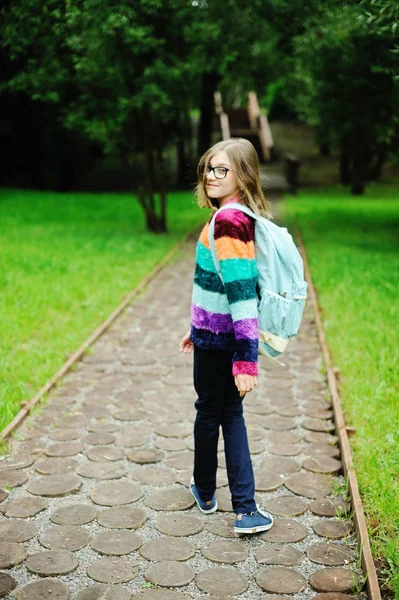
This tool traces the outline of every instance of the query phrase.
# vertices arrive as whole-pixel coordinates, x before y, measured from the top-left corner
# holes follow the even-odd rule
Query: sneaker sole
[[[206,510],[202,509],[198,502],[197,498],[195,496],[190,487],[190,490],[189,490],[195,501],[200,511],[204,514],[211,514],[217,511],[218,507],[218,504],[216,500],[215,506],[208,510]]]
[[[268,525],[251,528],[242,528],[234,527],[234,532],[237,533],[250,534],[254,534],[266,531],[270,529],[273,525],[273,523],[272,523]]]

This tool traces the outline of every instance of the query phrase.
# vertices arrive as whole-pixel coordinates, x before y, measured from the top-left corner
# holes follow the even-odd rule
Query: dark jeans
[[[227,352],[201,349],[195,345],[194,352],[194,386],[198,396],[195,406],[197,413],[194,428],[195,449],[194,470],[194,479],[201,499],[206,502],[213,497],[216,488],[217,450],[220,425],[223,432],[228,480],[231,493],[234,513],[247,513],[256,510],[256,504],[254,498],[254,478],[248,443],[246,428],[243,416],[242,399],[236,387],[232,373],[232,352]]]

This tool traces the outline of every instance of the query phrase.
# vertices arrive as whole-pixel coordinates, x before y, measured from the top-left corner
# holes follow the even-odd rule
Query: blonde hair
[[[206,193],[206,178],[202,175],[207,172],[207,168],[210,160],[218,151],[225,151],[232,163],[237,180],[239,190],[238,194],[238,198],[256,214],[272,219],[269,201],[265,197],[263,193],[260,178],[259,162],[258,155],[252,143],[243,138],[231,138],[231,139],[219,142],[211,147],[200,159],[197,170],[198,182],[195,191],[198,201],[198,205],[202,208],[211,208],[216,209],[215,205]]]

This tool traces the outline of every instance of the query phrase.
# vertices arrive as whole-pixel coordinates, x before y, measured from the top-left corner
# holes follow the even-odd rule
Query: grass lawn
[[[322,317],[333,364],[341,370],[340,396],[347,424],[353,424],[357,432],[350,440],[371,538],[372,548],[381,580],[382,590],[390,597],[399,598],[399,411],[398,392],[399,370],[399,351],[397,338],[399,282],[399,187],[381,185],[370,185],[364,197],[355,198],[340,186],[301,192],[297,197],[286,196],[284,209],[285,223],[292,225],[295,220],[299,225],[305,241],[313,279],[322,309]]]
[[[206,219],[206,214],[197,207],[190,192],[178,192],[170,194],[168,208],[169,234],[153,235],[145,230],[144,215],[136,200],[129,194],[61,194],[46,192],[0,190],[0,399],[0,431],[19,410],[21,401],[30,399],[49,378],[124,298],[188,231]]]

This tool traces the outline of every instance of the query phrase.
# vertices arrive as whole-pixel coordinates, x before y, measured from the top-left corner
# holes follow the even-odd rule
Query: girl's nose
[[[207,179],[209,179],[216,180],[215,175],[213,170],[209,170],[207,174]]]

